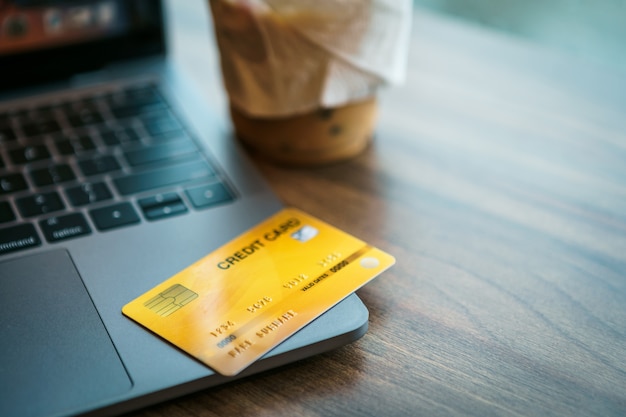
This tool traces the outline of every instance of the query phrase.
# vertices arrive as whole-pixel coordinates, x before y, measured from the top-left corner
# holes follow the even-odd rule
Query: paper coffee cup
[[[381,87],[403,81],[411,13],[411,0],[209,0],[219,49],[223,80],[229,97],[233,126],[237,135],[250,149],[277,162],[298,165],[322,164],[349,158],[361,152],[371,140],[376,122],[376,96]]]

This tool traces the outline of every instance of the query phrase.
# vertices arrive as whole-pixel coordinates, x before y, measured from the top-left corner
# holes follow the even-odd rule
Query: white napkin
[[[412,12],[412,0],[210,0],[217,40],[220,51],[223,78],[231,103],[242,111],[256,117],[279,117],[308,112],[323,107],[335,107],[372,96],[383,86],[400,83],[404,80]]]

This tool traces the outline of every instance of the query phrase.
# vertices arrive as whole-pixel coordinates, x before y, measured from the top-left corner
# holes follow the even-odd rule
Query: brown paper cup
[[[231,118],[236,135],[251,151],[279,164],[306,166],[332,163],[354,157],[363,151],[372,140],[377,114],[376,92],[386,81],[385,77],[367,66],[363,69],[358,58],[345,58],[372,49],[372,39],[387,39],[370,26],[379,23],[380,29],[391,33],[385,20],[373,19],[374,3],[351,0],[347,2],[336,0],[325,0],[322,5],[318,0],[266,0],[262,2],[246,0],[210,0],[217,43],[220,52],[222,76],[229,97]],[[326,44],[341,46],[337,52]]]

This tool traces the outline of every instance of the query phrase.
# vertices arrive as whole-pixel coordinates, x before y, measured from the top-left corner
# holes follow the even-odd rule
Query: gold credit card
[[[198,359],[223,375],[236,375],[260,357],[395,263],[392,256],[344,232],[298,210],[289,208],[281,211],[175,275],[123,307],[124,314]]]

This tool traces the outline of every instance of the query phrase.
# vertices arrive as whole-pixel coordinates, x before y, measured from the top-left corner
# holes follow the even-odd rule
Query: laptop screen
[[[0,0],[0,89],[7,89],[69,76],[78,72],[94,70],[113,61],[161,53],[165,50],[160,1],[153,0]]]

